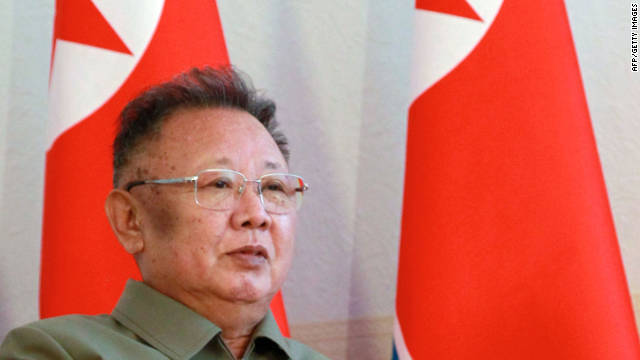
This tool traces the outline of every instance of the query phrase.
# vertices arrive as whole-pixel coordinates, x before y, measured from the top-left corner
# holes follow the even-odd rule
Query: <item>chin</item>
[[[251,279],[243,278],[234,281],[229,295],[232,301],[251,303],[265,302],[269,303],[272,297],[274,296],[277,289],[273,290],[271,287],[271,281],[266,281],[262,279]]]

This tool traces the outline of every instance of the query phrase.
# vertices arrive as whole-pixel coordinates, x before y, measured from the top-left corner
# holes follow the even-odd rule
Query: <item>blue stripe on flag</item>
[[[392,360],[399,360],[396,349],[395,342],[395,340],[392,345]]]

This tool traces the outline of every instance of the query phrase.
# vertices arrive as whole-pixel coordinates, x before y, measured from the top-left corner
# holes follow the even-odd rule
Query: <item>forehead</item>
[[[191,172],[221,164],[242,171],[249,167],[254,168],[258,166],[274,168],[285,168],[285,162],[275,142],[264,126],[254,117],[246,111],[232,108],[191,108],[177,110],[164,120],[157,136],[146,144],[143,151],[151,167],[159,166]]]
[[[173,140],[177,137],[197,137],[204,134],[211,135],[215,135],[221,138],[228,137],[237,132],[251,132],[255,134],[263,132],[268,133],[255,117],[243,110],[233,108],[221,107],[215,108],[192,108],[178,109],[168,116],[163,122],[160,131],[164,140]]]

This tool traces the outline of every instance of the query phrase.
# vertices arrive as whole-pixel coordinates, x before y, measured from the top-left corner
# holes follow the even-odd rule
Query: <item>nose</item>
[[[271,217],[264,208],[257,182],[256,186],[252,186],[251,181],[247,181],[240,194],[235,207],[232,213],[231,220],[232,226],[236,229],[260,229],[265,230],[269,228],[271,224]]]

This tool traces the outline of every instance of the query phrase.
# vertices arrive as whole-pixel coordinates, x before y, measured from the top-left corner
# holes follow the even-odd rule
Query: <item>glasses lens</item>
[[[240,188],[244,182],[241,175],[232,171],[218,170],[207,170],[198,174],[196,185],[196,203],[203,207],[216,210],[227,210],[232,208],[237,197],[240,193]]]
[[[269,174],[261,177],[261,190],[263,197],[263,201],[266,211],[278,214],[282,214],[297,210],[301,206],[303,193],[305,188],[303,179],[295,175],[285,174]]]

